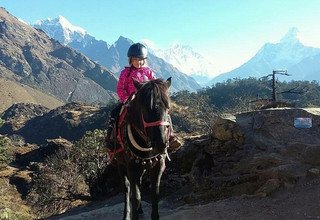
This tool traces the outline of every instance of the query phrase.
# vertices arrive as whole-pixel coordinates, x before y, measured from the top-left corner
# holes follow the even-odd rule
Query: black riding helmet
[[[143,59],[147,59],[147,50],[146,46],[140,43],[134,43],[136,44],[132,44],[129,48],[127,54],[128,57],[134,57]]]

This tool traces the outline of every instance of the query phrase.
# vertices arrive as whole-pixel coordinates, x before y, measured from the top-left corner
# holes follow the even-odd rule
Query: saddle
[[[124,147],[122,139],[121,130],[121,129],[126,123],[127,107],[124,105],[123,105],[120,111],[120,112],[119,116],[118,116],[112,131],[111,140],[113,147],[108,149],[107,154],[107,155],[109,159],[108,161],[111,162],[116,154],[121,152],[124,151]]]

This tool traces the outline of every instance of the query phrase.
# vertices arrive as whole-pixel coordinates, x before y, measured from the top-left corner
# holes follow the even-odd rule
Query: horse
[[[140,214],[142,214],[140,189],[143,175],[147,170],[150,171],[151,193],[152,208],[151,219],[159,219],[158,207],[159,197],[159,189],[161,177],[165,168],[165,161],[168,156],[167,149],[169,145],[169,139],[171,128],[171,120],[168,112],[170,107],[169,88],[171,84],[171,77],[165,81],[161,79],[156,79],[140,83],[134,79],[134,85],[138,91],[133,96],[118,119],[117,132],[117,142],[121,148],[113,155],[121,178],[125,193],[125,199],[123,215],[123,219],[138,219]]]

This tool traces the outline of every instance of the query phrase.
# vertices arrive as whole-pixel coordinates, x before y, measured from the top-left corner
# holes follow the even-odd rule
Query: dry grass
[[[15,173],[16,173],[18,169],[13,167],[7,166],[0,170],[0,178],[4,178],[5,177],[7,178],[11,176]]]
[[[195,135],[200,134],[206,133],[210,131],[212,123],[216,120],[217,114],[212,111],[211,112],[209,108],[205,111],[201,110],[203,109],[199,109],[196,105],[191,107],[189,106],[185,106],[179,105],[172,101],[171,106],[171,116],[175,132],[180,133],[186,133]]]
[[[1,88],[0,92],[1,102],[0,109],[0,113],[9,108],[12,104],[17,103],[30,103],[39,104],[51,109],[55,108],[64,104],[63,102],[38,90],[32,88],[26,85],[10,80],[11,79],[0,78],[0,88]]]
[[[0,178],[0,219],[31,219],[35,219],[35,217],[32,212],[30,208],[27,206],[25,204],[22,200],[20,195],[17,191],[16,188],[11,185],[10,184],[8,179],[6,179]]]

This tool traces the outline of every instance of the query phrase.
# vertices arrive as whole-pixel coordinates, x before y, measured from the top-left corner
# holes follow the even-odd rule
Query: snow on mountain
[[[78,41],[78,42],[82,41],[87,34],[86,30],[83,29],[83,28],[72,25],[67,19],[60,15],[59,14],[58,18],[53,19],[49,18],[42,20],[38,20],[32,25],[36,28],[42,29],[44,31],[51,37],[57,40],[61,43],[65,45],[73,41]]]
[[[216,77],[211,81],[209,82],[209,86],[217,82],[221,82],[230,79],[238,78],[259,77],[265,76],[271,73],[275,69],[285,69],[287,70],[296,65],[306,58],[314,56],[320,53],[320,49],[318,48],[308,47],[302,44],[299,39],[299,32],[297,28],[291,28],[285,35],[278,43],[267,43],[259,50],[255,56],[250,59],[250,60],[239,67],[231,71],[222,74]],[[301,77],[293,73],[288,72],[292,75],[291,80],[295,80]]]
[[[280,41],[279,43],[273,44],[269,43],[265,44],[262,48],[253,59],[264,60],[268,61],[268,62],[273,69],[280,68],[288,69],[292,65],[296,64],[307,57],[315,55],[320,52],[319,48],[308,47],[302,44],[299,39],[299,32],[297,28],[291,28]],[[260,72],[264,75],[266,73]]]
[[[84,54],[96,62],[106,67],[113,72],[115,76],[119,76],[121,69],[128,64],[127,51],[130,46],[133,42],[129,39],[121,36],[119,38],[114,44],[110,45],[106,42],[102,40],[97,40],[83,29],[73,25],[63,17],[59,15],[59,18],[53,19],[47,19],[37,22],[33,27],[41,29],[51,37],[61,43],[69,46]],[[150,67],[156,72],[157,77],[164,78],[173,77],[174,79],[171,90],[172,92],[184,90],[195,91],[201,88],[195,79],[183,73],[169,63],[154,55],[150,51],[148,59]]]
[[[33,26],[36,28],[41,29],[49,36],[64,45],[67,45],[73,48],[89,57],[96,62],[102,65],[107,66],[107,61],[106,59],[108,50],[110,46],[107,42],[101,40],[97,40],[89,34],[83,28],[72,25],[67,19],[62,16],[57,17],[59,18],[51,19],[50,18],[46,19],[37,21]]]
[[[293,44],[300,43],[300,35],[299,37],[300,33],[299,30],[295,27],[294,27],[290,29],[280,41],[280,43]]]
[[[210,77],[210,73],[215,72],[215,68],[213,64],[208,60],[198,53],[193,50],[193,48],[187,45],[183,45],[178,43],[174,43],[170,48],[166,49],[161,49],[156,46],[152,41],[148,40],[142,40],[142,42],[146,44],[151,52],[157,56],[157,57],[161,58],[175,67],[180,71],[195,78],[198,83],[202,84],[203,82],[207,82]]]

